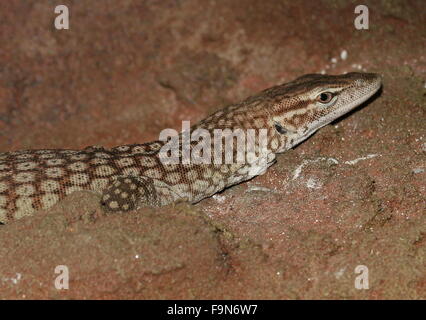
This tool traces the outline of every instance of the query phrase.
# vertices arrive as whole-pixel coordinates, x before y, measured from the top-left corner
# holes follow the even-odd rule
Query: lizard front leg
[[[107,188],[102,192],[101,204],[106,211],[114,212],[127,211],[147,206],[150,207],[157,207],[169,204],[181,198],[169,185],[159,180],[143,176],[120,176]]]

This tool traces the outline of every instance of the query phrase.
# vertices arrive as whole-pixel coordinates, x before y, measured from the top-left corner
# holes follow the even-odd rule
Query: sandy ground
[[[323,71],[332,74],[361,70],[383,74],[383,91],[362,107],[339,121],[324,128],[300,146],[278,157],[278,162],[263,175],[195,205],[180,204],[156,210],[145,209],[120,215],[106,215],[100,210],[97,196],[83,192],[74,194],[50,210],[0,227],[0,298],[100,299],[105,298],[150,299],[154,298],[365,299],[426,299],[426,55],[426,1],[364,1],[370,10],[370,30],[355,30],[354,2],[350,1],[197,1],[116,1],[61,1],[70,8],[70,30],[56,30],[53,26],[55,1],[0,1],[0,151],[41,148],[80,148],[90,145],[112,146],[154,140],[163,128],[180,129],[182,120],[197,121],[228,103],[235,102],[269,86],[291,80],[303,74]],[[69,271],[69,290],[57,290],[54,285],[57,265],[66,265]],[[355,289],[355,267],[365,265],[369,272],[369,290]],[[340,58],[343,50],[347,50],[347,59]]]

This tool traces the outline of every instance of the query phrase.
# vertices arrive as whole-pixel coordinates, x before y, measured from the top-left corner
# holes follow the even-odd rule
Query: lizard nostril
[[[321,93],[318,97],[319,101],[323,103],[327,103],[331,101],[333,97],[333,94],[329,92],[325,92]]]

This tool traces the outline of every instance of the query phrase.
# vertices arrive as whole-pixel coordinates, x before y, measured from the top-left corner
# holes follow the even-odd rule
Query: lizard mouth
[[[381,78],[379,75],[375,75],[377,76],[367,84],[366,85],[362,85],[359,87],[354,90],[356,90],[361,92],[361,96],[350,103],[346,106],[344,111],[347,112],[368,100],[371,97],[380,89],[382,82],[381,83]]]
[[[347,100],[351,101],[345,105],[345,103],[341,102],[342,105],[323,119],[320,126],[316,129],[314,131],[319,129],[342,116],[358,106],[362,104],[374,95],[381,87],[382,83],[380,75],[376,74],[369,74],[369,79],[363,80],[368,82],[366,84],[364,83],[349,89],[346,95],[350,96],[354,95],[353,92],[355,92],[359,97],[353,100],[349,99]],[[342,97],[343,102],[344,101],[344,97]]]

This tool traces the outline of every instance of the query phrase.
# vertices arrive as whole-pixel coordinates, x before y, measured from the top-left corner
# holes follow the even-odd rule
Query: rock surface
[[[305,73],[324,72],[333,74],[363,70],[382,74],[384,85],[381,94],[358,110],[320,131],[298,147],[278,157],[278,162],[265,174],[195,205],[180,204],[156,210],[145,209],[120,215],[106,215],[99,209],[97,196],[86,192],[76,193],[49,210],[10,224],[0,226],[0,298],[37,299],[49,298],[204,299],[226,298],[293,299],[426,299],[426,59],[424,47],[426,40],[426,5],[424,1],[364,1],[370,10],[370,30],[355,30],[354,3],[342,1],[246,1],[244,6],[238,1],[175,1],[106,1],[62,1],[70,8],[70,30],[55,30],[53,23],[55,16],[52,1],[1,1],[0,10],[0,151],[41,148],[80,148],[90,145],[112,146],[154,140],[163,128],[180,129],[182,120],[198,121],[213,111],[272,85],[291,80]],[[55,267],[67,265],[70,278],[68,290],[56,290],[55,285]],[[369,271],[369,290],[355,289],[355,267],[366,265]]]

